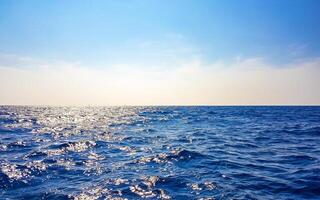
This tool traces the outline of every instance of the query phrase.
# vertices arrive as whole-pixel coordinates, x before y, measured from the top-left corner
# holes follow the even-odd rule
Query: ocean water
[[[320,107],[42,107],[0,106],[0,199],[146,199],[283,199],[320,199]]]

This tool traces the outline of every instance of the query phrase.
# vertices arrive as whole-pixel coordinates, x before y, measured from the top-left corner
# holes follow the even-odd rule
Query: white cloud
[[[275,104],[320,104],[319,80],[320,70],[320,59],[315,58],[310,60],[290,63],[283,66],[275,66],[260,58],[239,58],[228,62],[222,61],[204,65],[200,59],[185,59],[184,62],[171,63],[172,67],[161,67],[149,68],[143,65],[132,66],[127,64],[110,66],[106,68],[98,68],[82,66],[76,63],[57,62],[33,61],[36,67],[32,67],[33,59],[24,60],[19,57],[15,57],[16,63],[13,61],[0,62],[0,104],[45,105],[168,105],[188,105],[193,104],[212,105]],[[26,64],[30,67],[22,67]]]

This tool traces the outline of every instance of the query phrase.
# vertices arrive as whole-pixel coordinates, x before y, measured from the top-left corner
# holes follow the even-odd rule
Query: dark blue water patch
[[[320,171],[320,107],[302,107],[279,106],[271,107],[255,106],[183,107],[49,107],[0,106],[0,199],[110,199],[114,198],[125,199],[253,199],[319,199]]]

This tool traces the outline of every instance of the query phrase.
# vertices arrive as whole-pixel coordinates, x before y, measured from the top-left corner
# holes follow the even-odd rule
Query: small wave
[[[21,180],[25,179],[29,177],[30,177],[31,173],[28,169],[23,169],[23,166],[19,166],[15,164],[6,163],[2,163],[1,166],[1,172],[7,176],[10,180],[10,181]]]
[[[190,151],[185,149],[176,148],[178,149],[175,149],[171,151],[171,155],[167,157],[170,159],[177,160],[179,159],[180,160],[199,159],[207,157],[206,156],[200,153],[194,151]]]

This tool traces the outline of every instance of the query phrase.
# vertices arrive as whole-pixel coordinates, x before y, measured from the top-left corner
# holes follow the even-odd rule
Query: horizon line
[[[320,105],[320,104],[178,104],[180,105],[174,104],[162,104],[132,105],[49,105],[43,104],[39,105],[33,104],[28,104],[24,105],[20,104],[0,104],[0,107],[12,106],[17,107],[255,107],[259,106],[264,107],[276,107],[281,106],[286,107],[284,106],[291,107],[301,107],[305,106],[310,107],[319,107]]]

